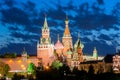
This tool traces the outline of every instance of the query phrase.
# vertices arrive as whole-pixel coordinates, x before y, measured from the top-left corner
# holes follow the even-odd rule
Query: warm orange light
[[[24,67],[21,69],[26,70],[26,68]]]
[[[21,60],[18,60],[18,63],[21,63]]]
[[[21,67],[24,67],[24,65],[21,65]]]
[[[9,63],[12,63],[13,62],[11,58],[9,61]]]
[[[47,71],[49,68],[49,66],[44,67],[46,68]]]
[[[32,61],[29,60],[26,62],[30,63]]]

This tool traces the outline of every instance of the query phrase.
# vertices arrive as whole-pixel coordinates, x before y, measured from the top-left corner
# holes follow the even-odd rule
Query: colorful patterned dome
[[[83,49],[84,48],[84,44],[80,41],[80,34],[78,34],[78,39],[74,45],[74,48],[77,48],[78,47]]]
[[[67,51],[67,54],[72,54],[72,51],[68,50],[70,51]]]
[[[59,34],[58,36],[58,40],[54,47],[56,49],[63,49],[64,48],[62,44],[59,39]]]

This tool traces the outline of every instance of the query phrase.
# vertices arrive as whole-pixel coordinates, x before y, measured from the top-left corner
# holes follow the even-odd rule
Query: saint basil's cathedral
[[[41,64],[42,62],[43,66],[51,65],[53,61],[57,60],[61,60],[59,59],[62,58],[62,62],[67,64],[67,65],[71,67],[76,67],[74,66],[78,67],[81,61],[82,62],[83,62],[85,57],[84,55],[83,57],[83,51],[82,51],[84,47],[84,45],[80,40],[80,35],[78,32],[78,39],[74,45],[74,47],[72,41],[72,37],[70,33],[69,26],[69,21],[67,17],[66,16],[65,24],[65,28],[62,39],[62,42],[60,41],[59,36],[58,34],[58,38],[55,44],[55,45],[51,43],[50,30],[48,26],[46,16],[44,22],[42,29],[42,38],[41,36],[40,40],[37,45],[37,57]],[[93,54],[92,58],[96,60],[98,59],[98,56],[96,48],[95,48],[93,52]]]

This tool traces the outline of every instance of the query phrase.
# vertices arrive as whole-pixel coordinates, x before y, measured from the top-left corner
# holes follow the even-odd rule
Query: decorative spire
[[[64,48],[61,42],[60,43],[59,35],[58,33],[58,39],[54,47],[56,49],[63,49]]]
[[[66,14],[66,19],[65,22],[67,26],[69,21],[68,19],[68,16]]]
[[[26,49],[25,51],[25,47],[24,46],[22,54],[27,54]]]
[[[98,59],[98,55],[97,52],[96,47],[94,47],[93,56],[93,57],[96,61]]]
[[[46,15],[45,13],[45,18],[43,27],[44,29],[48,28],[47,20]]]
[[[71,36],[70,33],[68,25],[69,21],[67,16],[66,17],[65,23],[66,25],[65,24],[66,28],[65,26],[64,36]]]
[[[66,21],[68,21],[68,16],[66,14]]]

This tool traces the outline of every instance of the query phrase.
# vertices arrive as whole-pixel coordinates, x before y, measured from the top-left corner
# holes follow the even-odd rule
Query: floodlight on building
[[[46,66],[45,69],[48,70],[49,70],[49,66]]]
[[[23,61],[19,60],[18,59],[18,63],[21,63]]]
[[[32,61],[30,60],[26,61],[29,63]]]
[[[21,65],[21,67],[24,67],[24,65]]]
[[[12,63],[14,61],[11,59],[10,58],[9,63]]]

